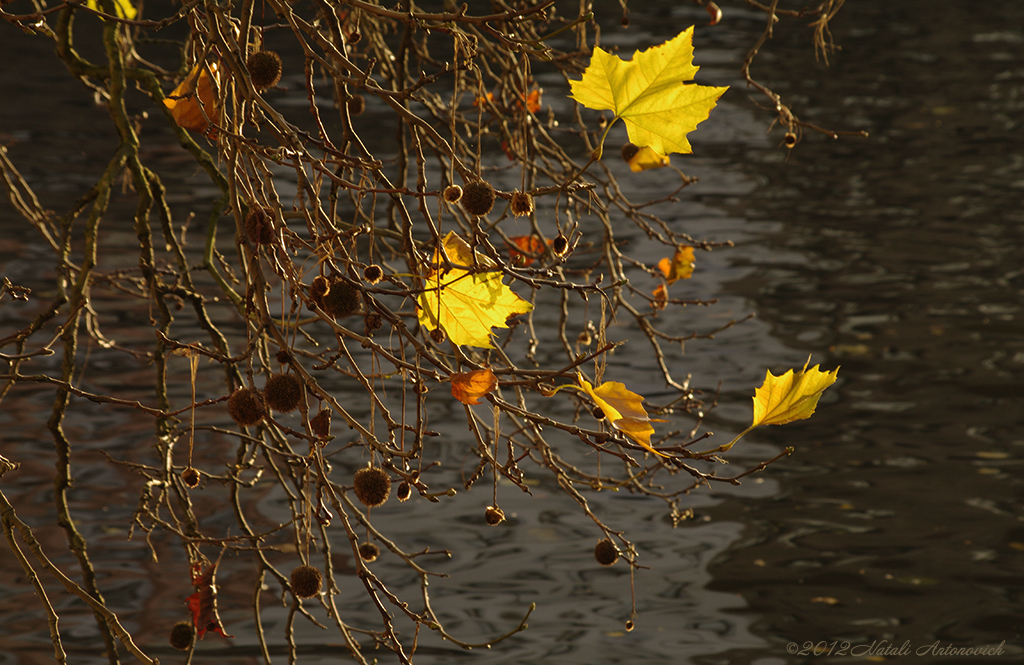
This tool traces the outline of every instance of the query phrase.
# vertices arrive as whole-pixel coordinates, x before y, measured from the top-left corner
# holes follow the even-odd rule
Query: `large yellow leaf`
[[[693,53],[692,40],[693,30],[692,26],[673,39],[644,51],[637,51],[629,62],[596,47],[591,62],[579,81],[570,81],[573,98],[588,108],[611,111],[625,122],[630,141],[640,147],[647,146],[660,155],[693,152],[686,135],[707,117],[719,98],[727,88],[702,86],[684,83],[692,80],[699,69],[692,64]]]
[[[838,368],[830,372],[821,372],[816,365],[808,370],[806,365],[799,371],[789,370],[781,376],[775,376],[768,371],[763,385],[756,389],[753,404],[754,413],[752,427],[763,425],[777,425],[808,418],[813,414],[822,392],[836,381]]]
[[[622,382],[605,382],[595,388],[579,374],[578,380],[582,388],[601,409],[611,425],[646,449],[662,457],[669,457],[652,447],[650,440],[654,432],[651,420],[642,405],[643,397],[627,389]]]
[[[496,271],[472,273],[464,269],[455,267],[446,270],[443,259],[435,254],[433,269],[425,280],[425,290],[419,297],[418,317],[421,324],[432,330],[440,327],[455,344],[492,348],[491,327],[507,328],[506,320],[513,315],[532,311],[532,304],[522,299],[503,283],[501,273]],[[444,252],[452,264],[469,267],[474,264],[474,255],[468,243],[450,231],[443,241]],[[476,265],[491,267],[494,263],[485,257],[476,255]]]

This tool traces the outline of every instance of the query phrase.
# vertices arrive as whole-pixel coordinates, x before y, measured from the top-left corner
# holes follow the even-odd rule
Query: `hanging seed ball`
[[[177,650],[188,650],[192,645],[194,637],[194,629],[191,623],[186,621],[182,621],[175,624],[172,628],[170,635],[170,645]]]
[[[437,344],[441,344],[446,340],[446,335],[442,328],[435,328],[428,333],[432,341]]]
[[[313,433],[320,438],[330,437],[331,413],[330,409],[322,409],[315,417],[310,420],[310,426]]]
[[[362,560],[368,563],[375,561],[380,556],[380,550],[378,546],[371,542],[364,542],[359,545],[358,550],[359,555]]]
[[[634,620],[628,620],[625,624],[625,628],[626,632],[630,632],[634,630],[635,625],[633,621]]]
[[[605,418],[605,414],[603,410],[599,407],[594,407],[592,410],[592,414],[595,419],[601,420]]]
[[[235,423],[244,427],[252,426],[258,423],[264,418],[266,411],[262,394],[253,388],[240,388],[230,395],[228,403],[228,411],[230,416]]]
[[[280,364],[285,365],[290,363],[292,359],[291,353],[286,349],[283,348],[278,351],[276,355],[276,359]]]
[[[512,195],[510,203],[511,212],[516,216],[527,216],[533,213],[534,209],[533,197],[528,193],[519,191],[515,191]]]
[[[359,94],[354,94],[347,102],[348,109],[351,116],[358,116],[365,112],[366,104],[364,96]]]
[[[359,293],[357,289],[343,280],[335,279],[331,281],[330,288],[327,294],[321,298],[318,304],[331,318],[345,318],[357,312],[360,306]]]
[[[490,212],[493,207],[495,200],[495,193],[493,188],[490,184],[483,180],[473,180],[466,184],[461,201],[464,208],[467,212],[474,216],[483,216]]]
[[[347,37],[348,44],[351,45],[357,44],[361,39],[361,34],[356,31],[352,31]]]
[[[552,250],[555,255],[562,258],[567,252],[569,248],[569,244],[568,240],[565,236],[561,234],[552,241]]]
[[[325,276],[316,276],[313,280],[309,288],[310,298],[318,303],[330,292],[330,282]]]
[[[267,381],[263,393],[265,402],[272,410],[283,413],[291,412],[298,407],[302,397],[302,381],[293,374],[272,374]]]
[[[637,155],[640,149],[637,145],[627,142],[621,147],[621,155],[623,160],[628,163]]]
[[[249,56],[246,64],[253,84],[256,89],[263,90],[275,86],[280,81],[282,70],[282,63],[278,53],[271,51],[258,51]]]
[[[364,317],[364,321],[366,329],[366,333],[368,334],[380,329],[383,325],[383,321],[381,315],[375,312],[367,312]]]
[[[594,554],[598,563],[603,566],[611,566],[619,559],[619,553],[615,545],[611,540],[606,538],[598,542],[594,549]]]
[[[791,149],[796,145],[797,141],[797,135],[793,132],[786,132],[784,139],[784,143],[786,147]]]
[[[496,506],[487,506],[485,513],[485,520],[488,525],[495,526],[499,524],[505,520],[505,516],[502,510]]]
[[[379,265],[373,264],[366,267],[363,274],[365,280],[374,285],[380,282],[383,277],[383,270]]]
[[[181,475],[182,481],[190,488],[196,488],[200,482],[200,476],[197,470],[190,466],[183,471]]]
[[[411,495],[411,487],[408,481],[403,481],[398,487],[396,492],[396,496],[399,501],[403,502],[409,499]]]
[[[450,185],[443,190],[443,197],[448,203],[453,204],[458,203],[461,199],[463,195],[463,190],[461,186],[457,185]]]
[[[244,221],[244,229],[247,237],[253,245],[270,244],[274,238],[272,218],[272,213],[267,209],[260,206],[254,205],[250,209]]]
[[[292,589],[296,596],[303,598],[311,598],[315,596],[320,592],[322,583],[322,574],[318,568],[308,565],[300,565],[293,570],[290,576],[290,581]]]
[[[390,476],[383,469],[375,467],[365,467],[356,472],[353,481],[355,494],[358,500],[368,507],[378,507],[384,504],[389,497],[392,483]]]

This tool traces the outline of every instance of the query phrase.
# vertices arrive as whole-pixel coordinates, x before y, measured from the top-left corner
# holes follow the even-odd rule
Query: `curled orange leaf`
[[[496,377],[489,368],[467,372],[453,373],[450,378],[452,395],[459,401],[468,405],[480,404],[480,400],[495,389],[498,382]]]
[[[622,382],[606,382],[595,387],[578,374],[578,380],[582,388],[601,409],[612,426],[649,451],[663,457],[669,457],[651,446],[650,440],[654,432],[651,419],[642,405],[643,397],[627,389]]]
[[[210,63],[206,65],[196,65],[186,78],[181,82],[163,102],[178,125],[186,129],[200,133],[205,133],[217,115],[218,104],[214,90],[214,84],[219,77],[217,63]]]
[[[535,260],[534,256],[541,256],[544,254],[545,244],[540,237],[533,235],[526,235],[508,238],[515,244],[515,248],[509,247],[509,253],[510,257],[515,264],[524,267],[530,266]],[[547,246],[551,245],[553,241],[547,240]]]

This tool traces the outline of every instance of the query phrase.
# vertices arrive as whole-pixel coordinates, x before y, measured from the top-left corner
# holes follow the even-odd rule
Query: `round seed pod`
[[[487,506],[485,513],[485,520],[488,525],[495,526],[499,524],[505,520],[505,516],[502,510],[496,506]]]
[[[320,301],[330,292],[330,282],[325,276],[318,276],[313,279],[309,289],[310,298],[316,302],[319,306]]]
[[[797,135],[793,132],[787,132],[784,137],[784,144],[787,148],[791,149],[797,144],[798,140]]]
[[[623,160],[628,163],[637,155],[640,150],[640,148],[636,145],[627,141],[621,148],[621,156]]]
[[[354,492],[358,500],[369,508],[382,506],[389,498],[392,482],[390,476],[383,469],[375,467],[365,467],[356,472],[353,480],[354,486]]]
[[[335,319],[347,317],[357,312],[360,306],[359,291],[353,286],[341,279],[337,278],[331,281],[328,293],[319,300],[318,305],[330,316]]]
[[[443,192],[443,197],[448,203],[453,204],[458,203],[461,199],[463,195],[463,190],[461,186],[457,185],[448,185]]]
[[[373,264],[366,267],[363,274],[365,280],[374,285],[380,282],[384,274],[382,269],[379,265]]]
[[[253,245],[269,244],[274,241],[273,222],[273,215],[269,210],[257,205],[253,205],[250,209],[244,220],[244,229],[247,237]]]
[[[358,116],[365,112],[366,106],[365,96],[358,94],[354,94],[347,102],[348,109],[351,116]]]
[[[266,414],[266,410],[262,394],[253,388],[240,388],[230,395],[228,403],[228,411],[230,416],[235,423],[244,427],[252,426],[260,422]]]
[[[182,621],[174,624],[170,633],[170,645],[175,649],[184,651],[189,649],[192,646],[195,634],[192,624],[186,621]]]
[[[404,481],[399,484],[396,493],[396,497],[401,503],[409,499],[411,495],[411,487],[408,481]]]
[[[364,321],[366,329],[366,334],[379,330],[383,324],[383,320],[380,314],[373,312],[367,312],[364,317]]]
[[[430,338],[437,344],[441,344],[446,340],[446,335],[442,328],[436,328],[431,330],[429,334]]]
[[[272,410],[283,413],[291,412],[298,407],[302,397],[303,389],[301,380],[293,374],[272,374],[267,380],[263,393],[265,402]]]
[[[559,257],[565,256],[569,249],[569,244],[568,240],[565,236],[561,234],[552,241],[552,250],[555,255]]]
[[[308,565],[301,565],[292,570],[290,577],[290,581],[292,589],[296,596],[303,598],[311,598],[315,596],[320,592],[322,584],[322,574],[318,568]]]
[[[286,349],[283,348],[278,351],[276,355],[276,359],[280,364],[284,365],[288,364],[292,361],[292,357],[290,352]]]
[[[533,213],[534,209],[534,203],[532,195],[528,193],[519,191],[515,191],[512,195],[510,203],[511,212],[516,216],[527,216]]]
[[[380,550],[378,546],[371,542],[364,542],[359,545],[358,550],[359,555],[362,560],[368,563],[375,561],[380,556]]]
[[[594,407],[592,410],[592,414],[595,419],[601,420],[605,418],[605,413],[601,407]]]
[[[606,538],[598,542],[594,549],[595,558],[600,565],[605,566],[611,566],[619,559],[619,553],[615,545],[611,540]]]
[[[194,489],[200,484],[200,476],[197,470],[190,466],[183,471],[181,475],[182,481],[190,488]]]
[[[331,414],[330,409],[322,409],[315,417],[310,420],[310,426],[313,433],[317,436],[323,438],[330,436]]]
[[[495,200],[495,193],[493,188],[490,184],[483,180],[473,180],[464,187],[461,202],[465,210],[473,216],[483,216],[490,212],[493,207]]]
[[[246,63],[253,84],[259,91],[275,86],[280,81],[282,70],[282,63],[278,53],[271,51],[258,51],[249,56]]]

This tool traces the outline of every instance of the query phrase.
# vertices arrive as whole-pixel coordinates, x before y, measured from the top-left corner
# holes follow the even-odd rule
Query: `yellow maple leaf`
[[[684,83],[692,80],[699,69],[693,63],[692,26],[664,44],[636,52],[629,62],[596,47],[591,62],[579,81],[570,81],[572,98],[590,109],[611,111],[625,122],[630,141],[640,147],[648,146],[659,155],[693,152],[686,135],[707,117],[726,87],[711,87]]]
[[[668,457],[667,455],[658,451],[651,445],[650,440],[654,432],[652,421],[642,405],[643,397],[629,390],[620,382],[605,382],[594,388],[582,375],[578,375],[578,380],[584,392],[589,395],[602,411],[613,427],[617,429],[643,447],[659,456]]]
[[[443,259],[435,252],[433,269],[425,279],[425,288],[418,300],[418,318],[421,324],[432,330],[440,327],[454,344],[491,348],[491,327],[507,328],[507,320],[510,316],[531,311],[534,306],[521,298],[502,282],[502,274],[496,271],[472,272],[461,267],[446,268]],[[443,240],[444,252],[453,265],[468,267],[475,265],[493,268],[493,261],[473,252],[467,243],[452,231]]]
[[[809,359],[799,372],[792,369],[777,377],[767,370],[765,380],[762,386],[756,389],[753,399],[753,423],[729,443],[716,449],[697,454],[703,455],[727,451],[747,433],[762,425],[778,425],[809,418],[814,412],[822,392],[836,381],[839,368],[828,372],[819,371],[819,364],[808,369]]]
[[[137,15],[137,9],[133,6],[129,0],[115,0],[114,5],[116,13],[118,17],[133,20]],[[99,6],[98,0],[88,0],[86,6],[90,9],[97,11],[102,11]]]
[[[754,403],[754,414],[752,427],[763,425],[777,425],[808,418],[813,414],[822,392],[836,381],[838,368],[830,372],[821,372],[816,365],[808,370],[806,364],[801,371],[789,370],[781,376],[775,376],[768,371],[763,385],[755,390]]]

